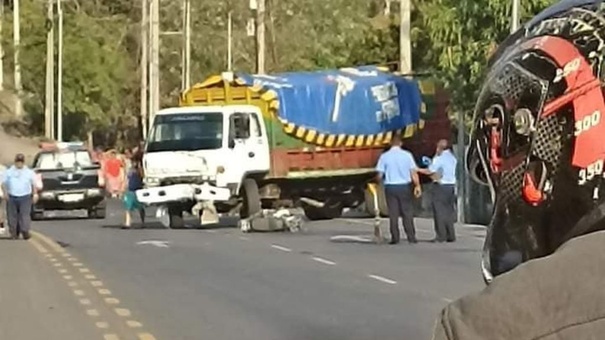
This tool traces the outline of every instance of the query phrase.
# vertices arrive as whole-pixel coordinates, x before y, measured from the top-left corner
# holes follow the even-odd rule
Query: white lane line
[[[239,239],[242,240],[246,241],[250,239],[249,238],[244,236],[240,236]]]
[[[332,261],[318,257],[312,257],[313,260],[317,262],[329,265],[336,265],[336,263]]]
[[[397,284],[397,281],[392,280],[381,276],[371,274],[367,276],[369,277],[376,280],[381,281],[381,282],[393,285]]]
[[[205,230],[204,231],[204,232],[211,233],[215,233],[218,231],[214,230],[207,229]]]
[[[443,298],[441,299],[447,303],[449,303],[453,302],[453,300],[448,298]]]
[[[286,252],[291,252],[292,250],[292,249],[277,245],[273,244],[271,246],[272,248],[280,250]]]

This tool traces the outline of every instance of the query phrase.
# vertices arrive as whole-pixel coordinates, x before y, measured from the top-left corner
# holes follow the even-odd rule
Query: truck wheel
[[[342,211],[343,209],[341,203],[335,203],[331,204],[327,203],[325,206],[320,208],[308,205],[305,205],[303,208],[305,215],[308,219],[312,221],[321,220],[326,220],[338,218],[342,216]]]
[[[32,221],[36,221],[43,220],[44,218],[44,213],[45,212],[37,210],[39,211],[32,211],[30,217]]]
[[[106,208],[104,207],[96,207],[90,210],[89,211],[89,218],[96,219],[105,219],[106,217]]]
[[[169,221],[169,227],[173,229],[181,229],[185,227],[185,225],[183,217],[183,210],[181,206],[176,204],[171,204],[173,205],[169,205],[168,209]]]
[[[246,178],[243,182],[240,190],[240,194],[243,200],[243,205],[240,214],[240,218],[246,218],[255,214],[262,210],[259,189],[257,184],[255,180],[248,178]]]
[[[388,207],[386,201],[386,197],[383,185],[377,185],[378,193],[378,206],[380,217],[388,217]],[[366,187],[364,194],[366,207],[366,211],[370,216],[375,216],[375,208],[376,210],[374,199],[372,194]]]

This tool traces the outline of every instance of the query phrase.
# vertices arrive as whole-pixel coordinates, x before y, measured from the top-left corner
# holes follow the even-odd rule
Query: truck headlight
[[[158,186],[160,183],[160,179],[156,177],[145,177],[143,181],[146,186]]]
[[[101,190],[99,189],[88,189],[87,192],[87,196],[100,196],[101,194]]]

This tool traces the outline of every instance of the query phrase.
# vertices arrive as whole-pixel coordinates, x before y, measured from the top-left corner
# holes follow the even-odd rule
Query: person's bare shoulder
[[[512,271],[497,278],[481,292],[467,296],[447,306],[442,312],[436,323],[433,340],[472,340],[479,339],[502,340],[535,339],[564,332],[573,338],[573,333],[580,324],[583,334],[602,334],[604,330],[600,323],[598,328],[592,322],[605,319],[605,297],[602,293],[605,282],[605,232],[597,232],[570,241],[550,256],[525,263]]]

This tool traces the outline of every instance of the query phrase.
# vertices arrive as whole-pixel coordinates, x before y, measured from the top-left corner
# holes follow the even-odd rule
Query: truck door
[[[269,170],[269,151],[266,138],[263,132],[264,130],[258,117],[252,113],[235,113],[230,116],[229,139],[229,147],[232,152],[233,160],[239,164],[239,168],[242,170],[242,174],[246,172],[260,172]],[[242,177],[238,177],[238,182],[241,178]]]

